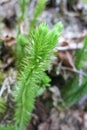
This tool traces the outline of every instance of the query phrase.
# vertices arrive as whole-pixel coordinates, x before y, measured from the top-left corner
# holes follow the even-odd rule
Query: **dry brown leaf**
[[[10,36],[7,35],[7,36],[2,39],[5,45],[5,46],[9,47],[13,46],[16,42],[16,39],[14,37]]]
[[[57,53],[58,59],[62,62],[64,66],[69,67],[73,69],[75,68],[72,55],[71,55],[69,51],[67,51],[61,52],[63,51]]]

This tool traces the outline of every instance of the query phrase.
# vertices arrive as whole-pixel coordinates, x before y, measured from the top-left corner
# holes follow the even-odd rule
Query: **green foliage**
[[[6,108],[6,104],[3,98],[0,97],[0,114],[3,114],[5,112]]]
[[[84,66],[84,61],[86,60],[87,56],[87,36],[84,40],[84,47],[82,49],[78,50],[77,49],[75,60],[75,65],[77,69],[83,68]]]
[[[26,54],[27,54],[24,58],[22,64],[20,75],[19,76],[18,75],[19,79],[16,85],[15,94],[14,94],[16,105],[15,118],[16,124],[20,127],[18,128],[24,129],[24,125],[25,127],[28,120],[29,121],[31,119],[31,115],[32,111],[34,108],[35,97],[36,97],[39,90],[41,86],[40,86],[44,76],[46,78],[44,71],[48,69],[48,66],[50,61],[50,57],[51,57],[53,53],[53,49],[55,48],[57,42],[62,30],[62,25],[63,24],[59,23],[53,27],[55,28],[53,28],[50,32],[48,27],[46,24],[42,23],[37,29],[32,32],[30,37],[29,39],[29,43],[26,47]],[[46,79],[43,81],[47,82],[48,82],[48,79]]]
[[[37,96],[41,96],[44,92],[46,89],[46,87],[49,87],[49,82],[52,80],[44,73],[43,72],[42,79],[39,85],[40,87],[37,93]]]
[[[0,86],[4,78],[2,68],[1,70],[2,66],[1,68],[2,64],[0,59]]]
[[[35,24],[36,26],[38,16],[41,14],[45,7],[45,4],[47,0],[38,0],[37,3],[37,4],[34,10],[33,19],[30,24],[30,28],[29,31],[30,33],[33,28],[34,30]]]
[[[17,61],[16,64],[18,68],[20,65],[20,63],[22,59],[26,54],[25,46],[28,44],[28,40],[26,35],[23,35],[19,33],[17,37],[16,38],[16,47],[15,45],[16,55]]]
[[[0,130],[21,130],[19,129],[13,128],[13,127],[8,125],[6,126],[0,126]]]
[[[37,20],[40,14],[41,14],[45,7],[46,0],[38,0],[35,9],[34,7],[33,18],[30,22],[30,25],[28,34],[26,35],[20,33],[22,32],[19,31],[17,36],[16,39],[15,51],[16,55],[17,63],[17,67],[19,66],[21,65],[19,65],[21,61],[24,56],[25,54],[26,56],[26,52],[25,47],[28,42],[28,40],[27,36],[29,36],[31,32],[34,28],[36,26]],[[29,1],[31,0],[19,0],[19,2],[20,10],[21,14],[19,18],[23,23],[24,21],[25,14],[27,7],[27,3],[31,2]]]
[[[70,80],[69,84],[67,83],[65,87],[62,91],[62,95],[65,105],[66,108],[70,107],[77,102],[85,95],[87,94],[87,81],[86,76],[84,79],[82,84],[80,85],[79,86],[78,80],[78,76],[73,75],[76,76],[71,80]]]
[[[20,20],[24,20],[27,8],[27,4],[31,1],[29,0],[19,0],[18,3],[19,1],[20,11],[21,13],[19,17]]]
[[[87,79],[86,75],[84,78],[83,76],[83,81],[80,85],[78,79],[79,79],[78,75],[76,75],[74,74],[72,79],[70,80],[69,81],[66,85],[65,87],[61,92],[63,99],[65,103],[65,107],[69,107],[76,103],[78,101],[84,96],[87,94]],[[84,67],[84,64],[87,58],[87,36],[84,40],[84,47],[76,52],[75,63],[77,69],[80,69]]]
[[[0,86],[3,80],[3,73],[4,72],[0,71]]]
[[[87,4],[87,0],[82,0],[82,2]]]

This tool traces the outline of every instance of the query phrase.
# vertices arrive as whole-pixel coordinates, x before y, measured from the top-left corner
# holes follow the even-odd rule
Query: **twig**
[[[73,69],[66,67],[60,67],[64,70],[66,70],[71,71],[84,76],[87,77],[87,74],[81,71],[82,70]]]
[[[84,46],[80,45],[75,45],[73,46],[60,46],[55,48],[56,51],[61,51],[74,50],[80,49]]]

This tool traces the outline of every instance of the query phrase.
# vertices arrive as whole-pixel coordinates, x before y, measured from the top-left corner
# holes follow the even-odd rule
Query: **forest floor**
[[[52,28],[54,24],[60,21],[64,24],[64,29],[59,41],[58,46],[58,52],[55,58],[54,56],[52,60],[52,66],[48,76],[50,76],[52,81],[51,80],[50,88],[47,89],[41,97],[37,98],[35,108],[33,112],[33,116],[32,120],[28,125],[28,130],[87,130],[87,96],[83,97],[79,102],[70,108],[65,110],[60,109],[57,105],[58,102],[62,100],[61,97],[60,90],[65,84],[65,83],[70,75],[71,77],[72,73],[74,73],[78,74],[78,73],[73,71],[75,67],[73,57],[73,53],[79,49],[83,46],[83,40],[84,38],[87,34],[87,5],[82,2],[80,2],[76,4],[71,7],[67,7],[65,1],[64,3],[60,1],[58,4],[53,5],[52,3],[48,4],[46,8],[38,19],[38,23],[43,22],[47,22],[50,28]],[[13,116],[14,110],[14,105],[12,101],[12,90],[16,80],[15,60],[14,55],[12,51],[12,49],[15,43],[15,39],[16,31],[15,27],[16,21],[17,5],[16,0],[0,0],[0,21],[1,19],[0,26],[0,38],[2,42],[0,46],[0,68],[3,73],[3,81],[0,85],[2,86],[0,92],[0,96],[4,96],[7,103],[8,101],[7,109],[4,115],[0,115],[0,125],[4,125],[5,124],[10,123]],[[32,15],[32,11],[34,7],[34,4],[35,0],[32,0],[30,5],[29,8],[29,15]],[[87,64],[85,66],[87,69]],[[81,75],[79,74],[80,79]]]

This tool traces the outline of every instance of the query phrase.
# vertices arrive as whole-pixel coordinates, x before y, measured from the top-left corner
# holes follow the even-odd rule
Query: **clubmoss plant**
[[[25,16],[27,8],[28,3],[29,5],[30,0],[19,0],[18,2],[20,10],[19,20],[24,21]]]
[[[5,112],[6,108],[6,104],[4,100],[1,96],[0,94],[0,114],[3,114]],[[4,77],[3,75],[3,71],[1,69],[1,65],[2,67],[1,62],[0,60],[0,90],[1,88]]]
[[[21,129],[15,126],[11,125],[6,125],[8,126],[0,126],[0,130],[21,130]],[[23,130],[24,130],[24,129],[23,128]]]
[[[75,65],[77,69],[82,69],[84,66],[84,64],[87,58],[87,37],[85,37],[84,42],[84,47],[81,49],[77,50],[75,58]]]
[[[75,74],[74,74],[73,78],[67,83],[65,87],[62,91],[61,93],[64,101],[65,103],[65,107],[69,107],[76,103],[77,102],[84,96],[87,94],[87,76],[83,76],[83,79],[81,84],[79,84],[79,79],[78,81],[79,77],[79,76]],[[84,47],[76,52],[75,63],[76,68],[79,69],[79,70],[84,68],[84,64],[87,58],[87,36],[84,40]]]
[[[3,98],[1,96],[0,98],[0,114],[3,114],[5,112],[6,108],[6,104]]]
[[[0,129],[5,130],[25,130],[26,128],[27,123],[32,117],[32,112],[34,108],[34,106],[35,98],[41,93],[38,93],[41,87],[43,87],[42,83],[43,85],[47,84],[50,81],[48,77],[46,76],[45,71],[48,69],[50,61],[51,56],[53,55],[54,49],[56,46],[63,27],[61,23],[56,24],[52,30],[49,30],[49,29],[46,23],[42,23],[38,28],[33,30],[30,36],[29,35],[28,43],[25,48],[26,52],[26,54],[22,60],[20,71],[20,73],[18,76],[18,81],[16,84],[14,93],[15,105],[15,112],[14,119],[15,123],[13,127],[9,126],[9,125],[6,127],[0,127]]]
[[[25,54],[26,56],[26,52],[25,48],[26,44],[28,44],[27,40],[28,42],[28,37],[33,29],[35,28],[37,21],[38,18],[42,12],[44,10],[45,6],[47,0],[37,0],[37,2],[32,15],[33,15],[33,19],[28,21],[30,22],[29,29],[26,35],[21,33],[19,26],[18,29],[18,33],[16,39],[17,42],[15,46],[15,49],[17,61],[17,67],[20,66],[20,63],[22,59],[22,56],[23,58]],[[29,16],[26,16],[25,18],[26,11],[28,7],[27,4],[31,3],[30,2],[30,0],[20,0],[19,3],[20,11],[21,13],[18,19],[23,23],[26,18],[27,17]]]
[[[34,10],[33,16],[33,20],[30,22],[30,25],[29,32],[31,32],[32,28],[33,30],[37,22],[37,20],[40,15],[43,11],[45,7],[46,1],[48,0],[37,0],[37,4]]]
[[[26,52],[27,54],[24,58],[22,63],[22,67],[20,72],[19,79],[16,85],[15,93],[14,95],[16,104],[15,117],[16,124],[22,129],[20,130],[24,129],[24,128],[29,120],[31,119],[32,111],[34,108],[35,97],[36,97],[39,90],[41,86],[40,85],[44,75],[45,75],[44,70],[45,72],[48,68],[50,60],[50,56],[51,57],[53,53],[53,49],[54,49],[58,41],[58,39],[61,33],[62,29],[62,25],[63,24],[59,23],[56,25],[54,27],[50,32],[47,25],[47,24],[42,23],[37,29],[32,32],[30,37],[29,39],[29,43],[26,47]]]

